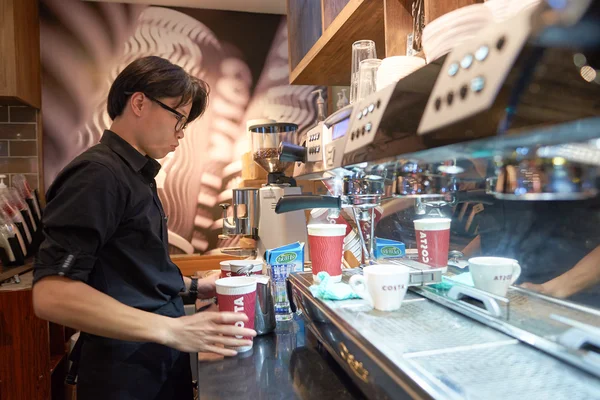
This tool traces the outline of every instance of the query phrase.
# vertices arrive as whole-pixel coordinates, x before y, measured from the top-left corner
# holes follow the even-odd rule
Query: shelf
[[[50,370],[51,374],[55,371],[59,364],[65,359],[66,355],[67,354],[54,354],[56,355],[51,355],[50,360]]]
[[[31,261],[27,261],[25,265],[22,266],[8,267],[0,265],[0,282],[9,279],[15,275],[20,275],[31,270],[33,267]]]
[[[367,0],[350,0],[304,57],[290,73],[290,84],[299,85],[325,85],[329,86],[338,85],[348,86],[350,82],[352,55],[351,47],[353,42],[364,39],[375,40],[378,58],[383,58],[385,54],[384,25],[384,8],[383,1]]]

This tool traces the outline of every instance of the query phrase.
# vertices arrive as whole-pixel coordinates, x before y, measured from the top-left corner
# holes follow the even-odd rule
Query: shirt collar
[[[147,172],[153,179],[159,171],[161,167],[160,163],[148,156],[144,156],[126,141],[117,134],[109,130],[105,130],[100,142],[108,147],[117,154],[127,163],[128,163],[135,172]]]

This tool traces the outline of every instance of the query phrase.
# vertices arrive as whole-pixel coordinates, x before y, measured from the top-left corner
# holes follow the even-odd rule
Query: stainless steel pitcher
[[[255,312],[255,321],[254,328],[258,335],[263,335],[274,331],[276,326],[276,322],[273,297],[272,294],[270,282],[270,278],[266,276],[257,277],[257,286]]]

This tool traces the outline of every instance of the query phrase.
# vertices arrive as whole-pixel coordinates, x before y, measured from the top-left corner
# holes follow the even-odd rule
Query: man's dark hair
[[[188,118],[188,123],[194,120],[204,113],[208,103],[209,87],[207,83],[195,77],[191,76],[182,68],[161,57],[153,56],[148,56],[136,60],[131,63],[117,76],[110,89],[107,102],[107,111],[112,120],[121,115],[130,96],[125,92],[141,92],[152,98],[180,98],[179,102],[174,109],[191,102],[192,106]]]

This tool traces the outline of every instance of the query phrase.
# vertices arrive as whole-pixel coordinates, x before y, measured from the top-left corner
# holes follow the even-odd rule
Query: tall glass
[[[376,92],[377,72],[383,60],[375,59],[367,59],[360,62],[359,69],[359,78],[357,94],[355,101],[359,101],[371,94]]]
[[[353,43],[352,48],[352,63],[351,78],[350,101],[351,105],[356,101],[358,92],[359,72],[359,68],[360,62],[366,59],[373,59],[377,58],[375,42],[371,40],[361,40]]]

